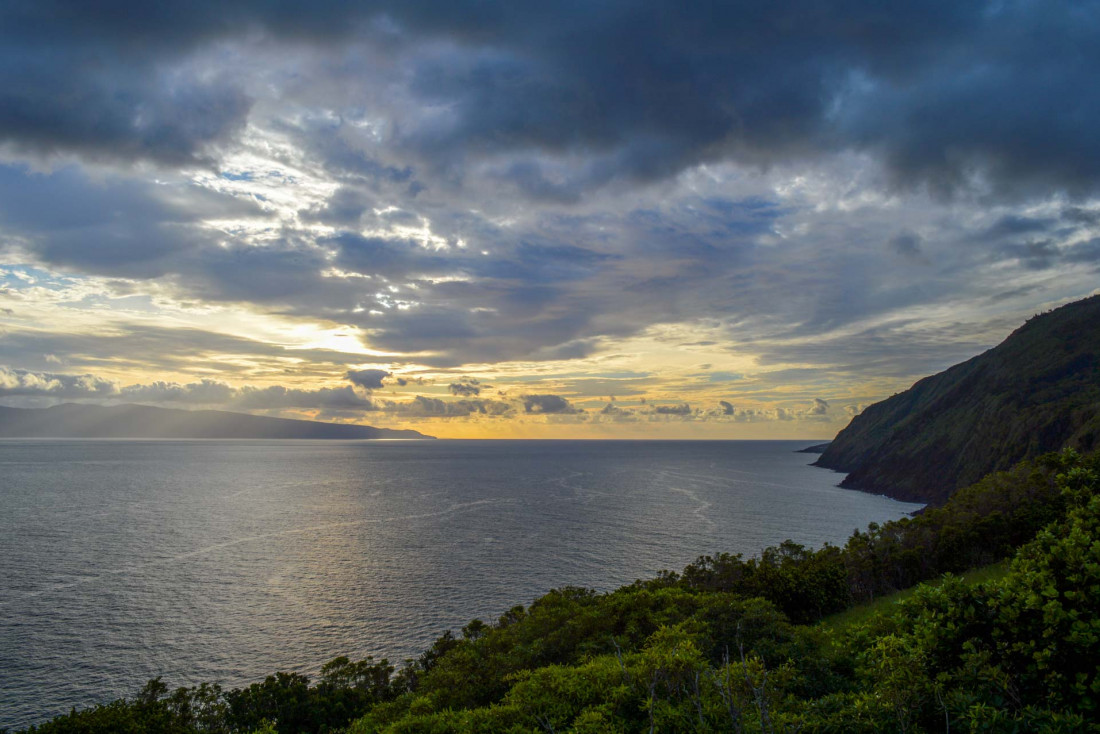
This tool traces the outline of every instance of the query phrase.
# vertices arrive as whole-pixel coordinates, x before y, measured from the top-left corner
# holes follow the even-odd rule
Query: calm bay
[[[900,517],[920,506],[835,487],[842,475],[808,466],[815,456],[795,452],[813,441],[180,441],[0,440],[0,727],[23,727],[66,711],[134,694],[147,679],[160,675],[170,687],[214,680],[226,686],[243,686],[279,669],[313,673],[334,656],[414,657],[444,630],[456,629],[475,617],[491,621],[515,604],[526,604],[551,588],[572,585],[608,590],[666,569],[678,570],[700,555],[724,551],[752,555],[787,538],[811,546],[844,542],[855,528]]]

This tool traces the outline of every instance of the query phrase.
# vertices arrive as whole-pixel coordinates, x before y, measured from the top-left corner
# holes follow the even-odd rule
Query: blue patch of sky
[[[729,382],[743,379],[744,375],[742,374],[724,371],[710,372],[707,376],[708,382]]]
[[[34,287],[58,291],[71,287],[82,279],[74,277],[60,275],[32,266],[20,264],[2,264],[0,268],[0,285],[16,290],[26,289]]]
[[[159,310],[154,304],[151,297],[143,294],[114,297],[98,294],[90,294],[76,301],[62,302],[58,304],[63,306],[86,309],[101,307],[106,307],[116,310],[147,312],[155,312]]]

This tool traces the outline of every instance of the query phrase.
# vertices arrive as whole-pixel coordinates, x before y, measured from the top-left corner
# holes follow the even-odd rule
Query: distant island
[[[412,430],[398,430],[359,425],[266,417],[223,411],[170,409],[131,404],[107,407],[83,404],[64,404],[42,409],[26,409],[0,406],[0,437],[11,438],[139,438],[162,439],[430,439],[435,438]]]

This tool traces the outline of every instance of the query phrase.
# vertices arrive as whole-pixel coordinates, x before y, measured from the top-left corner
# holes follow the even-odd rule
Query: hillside
[[[432,438],[415,431],[378,428],[367,426],[265,417],[223,411],[203,410],[195,411],[161,408],[139,405],[101,406],[78,404],[65,404],[43,409],[27,409],[0,407],[0,437],[111,438],[143,438],[334,439],[413,439]]]
[[[908,390],[869,407],[849,424],[826,449],[815,465],[850,473],[841,486],[885,494],[900,499],[942,504],[956,489],[971,484],[992,471],[1007,469],[1018,461],[1067,446],[1088,452],[1100,444],[1100,296],[1095,296],[1032,318],[995,348],[936,375],[921,380]]]

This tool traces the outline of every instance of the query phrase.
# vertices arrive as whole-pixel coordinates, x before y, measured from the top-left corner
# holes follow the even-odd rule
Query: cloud
[[[289,388],[279,385],[261,388],[246,386],[239,389],[231,402],[234,407],[252,410],[277,410],[291,408],[335,410],[336,411],[372,411],[376,409],[370,398],[358,393],[349,386],[337,388],[321,388],[312,390]]]
[[[823,416],[828,414],[829,410],[829,405],[827,401],[819,398],[814,398],[812,406],[807,411],[807,415],[814,416]]]
[[[399,416],[417,418],[460,418],[474,415],[497,416],[506,416],[514,412],[514,407],[507,402],[481,399],[466,399],[454,401],[447,401],[437,398],[417,396],[412,401],[402,402],[387,402],[381,406],[382,410]]]
[[[257,387],[251,386],[235,387],[220,381],[208,379],[186,384],[161,381],[122,387],[116,382],[89,374],[75,375],[35,372],[0,366],[0,397],[36,397],[60,399],[88,399],[131,402],[176,403],[219,406],[248,410],[315,409],[341,411],[372,411],[376,409],[371,400],[348,387],[307,390],[281,386]]]
[[[210,378],[186,384],[162,381],[124,386],[91,374],[73,375],[29,371],[0,366],[0,398],[24,398],[79,399],[113,402],[161,403],[212,406],[235,411],[263,411],[272,412],[310,410],[331,414],[384,413],[405,418],[459,418],[477,415],[496,417],[509,416],[517,411],[516,404],[507,401],[484,399],[466,399],[450,401],[419,395],[410,401],[376,400],[350,386],[306,389],[275,385],[261,387],[252,385],[234,386]],[[543,402],[549,409],[528,412],[563,413],[579,412],[555,402],[561,399],[556,396],[526,396],[536,402]]]
[[[89,374],[79,375],[71,375],[43,372],[36,372],[0,365],[0,397],[94,398],[103,398],[117,395],[120,389],[118,383]]]
[[[574,414],[583,412],[576,408],[566,399],[560,396],[551,394],[529,394],[521,396],[524,411],[529,414]]]
[[[392,376],[390,372],[379,369],[364,369],[360,370],[349,370],[346,376],[351,383],[366,390],[382,389],[383,385],[383,379]]]
[[[250,77],[260,65],[253,56],[276,62],[280,55],[248,40],[249,34],[295,49],[287,63],[312,66],[313,59],[351,49],[352,81],[363,86],[376,74],[375,104],[402,121],[393,143],[438,167],[473,157],[513,154],[501,173],[526,195],[549,201],[576,201],[582,190],[624,179],[649,180],[670,176],[696,163],[724,158],[768,164],[823,152],[863,149],[882,157],[898,179],[947,189],[967,184],[975,170],[1002,188],[1020,185],[1094,190],[1100,163],[1094,135],[1098,93],[1091,81],[1090,49],[1099,23],[1094,7],[1057,3],[960,4],[929,0],[885,13],[865,0],[718,7],[653,0],[588,8],[457,2],[445,13],[430,1],[357,5],[333,2],[237,3],[232,10],[210,3],[113,3],[111,12],[94,12],[76,2],[7,4],[0,15],[2,138],[25,148],[182,163],[206,160],[240,132],[264,86]],[[304,97],[335,96],[350,87],[337,72],[285,90]],[[363,160],[369,175],[404,175],[404,167]],[[353,150],[328,156],[352,160]],[[981,111],[1000,109],[995,121]]]
[[[0,275],[5,324],[0,361],[49,374],[48,354],[61,355],[70,372],[200,374],[206,381],[130,386],[150,400],[198,401],[243,381],[288,381],[285,392],[247,393],[253,404],[370,408],[412,417],[543,413],[580,416],[593,395],[642,394],[688,403],[639,409],[634,417],[671,422],[839,418],[840,406],[971,355],[997,341],[993,332],[1025,311],[1090,291],[1100,259],[1095,194],[1100,193],[1100,90],[1091,77],[1100,15],[1093,5],[919,2],[886,12],[864,0],[712,6],[656,0],[585,7],[492,3],[309,3],[111,2],[108,9],[64,0],[0,5],[0,256],[72,281],[65,301],[55,285]],[[433,367],[497,375],[489,366],[522,362],[552,374],[555,362],[615,359],[649,370],[649,354],[673,348],[699,352],[708,375],[663,375],[638,383],[561,378],[541,385],[562,395],[483,400],[486,384],[444,377],[420,402],[392,403],[365,395]],[[394,374],[357,370],[363,351],[301,350],[198,330],[155,327],[222,310],[282,326],[338,328],[390,362]],[[330,393],[300,388],[315,379]],[[833,415],[810,400],[828,397]]]
[[[37,359],[45,365],[50,360],[33,355],[64,355],[67,365],[88,369],[100,369],[104,364],[146,370],[186,370],[200,363],[206,368],[225,362],[226,358],[242,359],[280,371],[290,364],[308,364],[310,368],[328,372],[328,368],[343,368],[363,361],[363,354],[326,349],[293,349],[277,344],[194,328],[174,328],[140,323],[121,324],[113,323],[98,333],[58,333],[33,330],[6,332],[0,340],[0,359],[9,362]],[[224,372],[235,374],[232,365],[225,365]]]
[[[206,77],[159,65],[159,54],[150,48],[139,52],[92,42],[72,44],[73,35],[50,46],[32,45],[41,42],[40,33],[20,38],[9,25],[0,54],[0,139],[20,150],[46,155],[77,153],[92,159],[149,160],[164,164],[209,165],[218,157],[218,148],[235,138],[243,129],[252,103],[239,84],[217,73]]]
[[[684,404],[674,405],[661,405],[655,406],[654,411],[657,414],[663,415],[686,416],[692,415],[693,412],[689,404],[685,403]]]
[[[452,395],[467,397],[474,397],[480,394],[482,387],[478,379],[468,377],[464,377],[457,382],[449,384],[449,390]]]
[[[210,243],[210,234],[202,225],[206,219],[267,217],[254,203],[187,184],[165,185],[112,175],[94,179],[79,167],[68,167],[46,174],[32,172],[24,166],[0,165],[0,224],[8,237],[19,236],[27,249],[43,262],[93,273],[150,278],[172,271],[172,259]]]
[[[890,240],[889,244],[892,249],[899,254],[908,258],[916,259],[921,257],[921,237],[916,234],[907,232],[897,235]]]
[[[223,404],[228,402],[238,394],[237,390],[226,383],[209,379],[204,379],[198,382],[184,384],[160,381],[142,385],[131,385],[122,389],[119,394],[121,398],[138,402],[160,402],[207,404]]]

